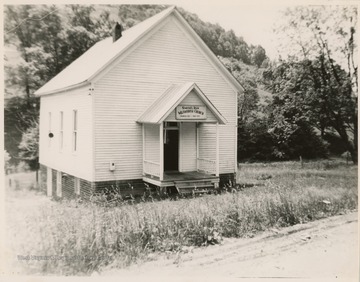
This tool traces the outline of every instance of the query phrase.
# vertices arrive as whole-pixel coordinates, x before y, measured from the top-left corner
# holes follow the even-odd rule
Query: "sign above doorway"
[[[179,120],[189,120],[206,119],[206,106],[202,105],[201,106],[187,105],[181,105],[176,107],[176,119]]]

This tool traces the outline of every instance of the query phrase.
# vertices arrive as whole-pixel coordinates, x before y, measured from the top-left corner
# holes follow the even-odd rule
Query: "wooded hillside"
[[[346,151],[351,153],[355,163],[357,152],[357,61],[353,55],[356,50],[355,32],[357,16],[356,8],[339,9],[339,14],[331,12],[338,21],[337,26],[326,26],[328,11],[318,9],[311,13],[311,9],[296,9],[285,14],[291,24],[287,26],[283,25],[284,30],[306,28],[299,25],[303,22],[309,22],[310,33],[317,41],[319,48],[310,56],[278,62],[270,62],[263,47],[248,44],[231,30],[227,31],[218,24],[205,23],[196,15],[179,8],[180,12],[209,47],[247,91],[239,97],[239,160],[249,159],[258,160],[289,159],[301,156],[308,158],[325,157],[332,153],[340,154]],[[35,5],[8,5],[4,7],[5,41],[5,149],[10,156],[9,164],[16,164],[23,159],[33,168],[37,168],[37,156],[39,101],[32,95],[36,90],[53,77],[98,41],[111,35],[111,29],[117,20],[127,29],[168,7],[164,5]],[[327,43],[326,38],[321,36],[324,32],[339,35],[345,44],[340,51],[348,60],[348,68],[339,65],[332,56],[332,50]],[[314,18],[323,16],[323,26],[312,26],[315,22]],[[302,50],[314,50],[313,46],[302,46]]]

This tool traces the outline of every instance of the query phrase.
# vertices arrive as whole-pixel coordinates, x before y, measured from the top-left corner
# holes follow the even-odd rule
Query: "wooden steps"
[[[208,180],[180,180],[178,181],[174,181],[175,186],[178,193],[181,194],[197,194],[206,193],[209,191],[214,189],[214,183]]]

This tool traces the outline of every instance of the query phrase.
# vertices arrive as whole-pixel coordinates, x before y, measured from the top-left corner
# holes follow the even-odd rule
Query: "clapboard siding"
[[[92,108],[92,96],[89,94],[88,87],[84,88],[76,89],[67,92],[55,95],[47,95],[41,97],[40,121],[40,158],[39,162],[44,165],[53,169],[90,181],[94,181],[93,168],[93,141],[92,127],[93,123]],[[77,140],[77,151],[73,152],[73,110],[77,110],[78,121]],[[63,111],[63,149],[60,151],[60,112]],[[49,146],[49,112],[51,112],[51,131],[54,135]]]
[[[216,125],[210,124],[199,124],[198,132],[199,134],[199,158],[208,159],[214,161],[216,161]]]
[[[179,106],[184,105],[188,105],[205,106],[204,102],[203,102],[195,92],[196,91],[192,91],[180,102]],[[213,113],[206,107],[206,120],[203,121],[210,122],[217,122],[217,120]],[[173,110],[168,116],[165,120],[166,121],[177,121],[176,116],[175,110]]]
[[[229,122],[224,126],[220,126],[220,141],[225,144],[220,145],[220,173],[234,172],[234,159],[235,155],[234,148],[234,130],[236,123],[236,110],[235,97],[236,93],[215,67],[208,61],[174,16],[172,14],[164,23],[159,30],[148,38],[132,52],[124,57],[120,57],[114,63],[114,67],[96,82],[95,89],[95,175],[96,181],[116,179],[140,178],[142,174],[142,135],[141,126],[135,122],[142,113],[173,83],[195,82],[225,118]],[[120,168],[109,173],[108,164],[111,160]]]
[[[190,171],[196,171],[197,169],[196,154],[196,123],[182,123],[181,126],[180,152],[181,156],[181,161],[180,165],[181,171],[185,172]]]
[[[159,135],[160,131],[160,126],[158,125],[153,125],[145,124],[145,160],[154,162],[159,163],[160,161],[160,151],[159,153],[160,143],[159,144],[160,137]]]
[[[235,172],[235,143],[236,143],[234,131],[235,130],[235,126],[227,125],[223,125],[225,126],[219,126],[219,143],[220,165],[220,173],[224,173]]]

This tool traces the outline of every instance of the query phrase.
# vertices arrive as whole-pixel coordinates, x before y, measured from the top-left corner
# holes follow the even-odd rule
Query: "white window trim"
[[[72,149],[73,153],[76,153],[78,150],[78,110],[73,110],[73,114],[72,125],[73,128],[72,133]]]

